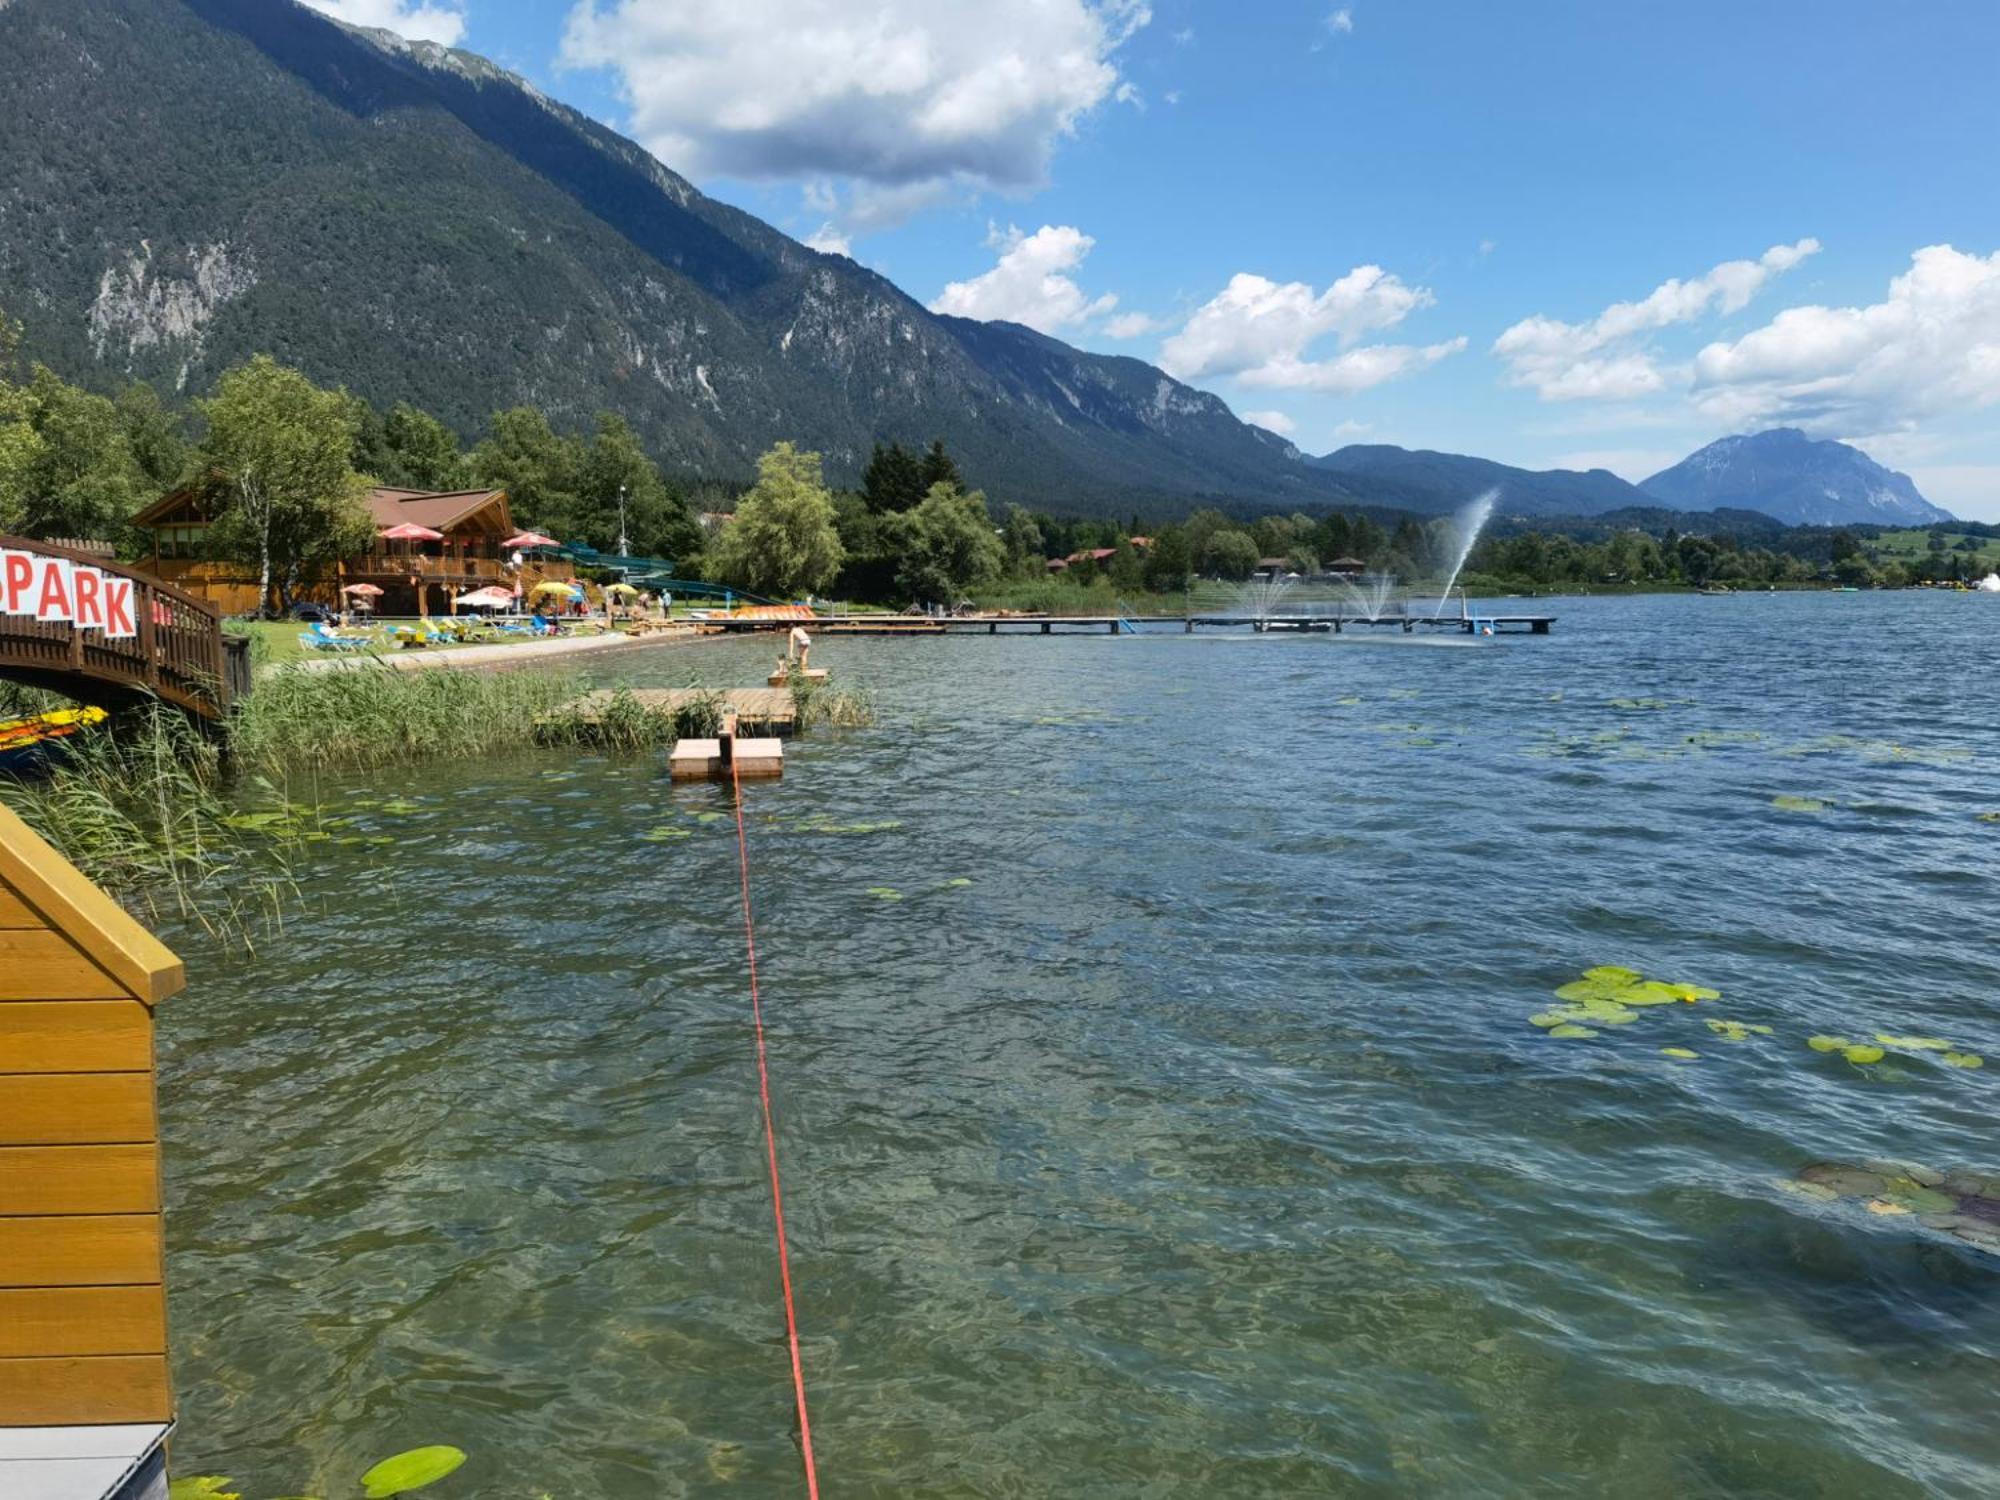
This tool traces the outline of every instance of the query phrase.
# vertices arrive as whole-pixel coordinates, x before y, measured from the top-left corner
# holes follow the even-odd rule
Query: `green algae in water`
[[[1827,801],[1811,797],[1789,794],[1780,794],[1772,798],[1771,805],[1778,810],[1805,813],[1817,813],[1829,810],[1834,805]]]
[[[889,902],[902,901],[903,893],[897,888],[885,886],[867,888],[866,894],[880,901]]]

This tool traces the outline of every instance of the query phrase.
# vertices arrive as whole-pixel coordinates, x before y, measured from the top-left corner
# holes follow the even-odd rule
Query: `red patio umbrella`
[[[370,597],[380,597],[384,591],[378,586],[364,582],[344,586],[341,592],[352,595]]]
[[[555,539],[530,531],[524,531],[504,541],[501,545],[504,550],[518,550],[527,548],[560,545]]]
[[[379,535],[382,539],[412,541],[434,541],[443,540],[443,533],[414,523],[405,522],[382,530]]]

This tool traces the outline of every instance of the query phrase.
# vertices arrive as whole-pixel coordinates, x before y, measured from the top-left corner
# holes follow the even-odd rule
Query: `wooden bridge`
[[[0,535],[0,677],[116,711],[154,698],[205,718],[220,718],[249,687],[248,638],[224,636],[217,608],[139,571],[87,552],[48,542]]]

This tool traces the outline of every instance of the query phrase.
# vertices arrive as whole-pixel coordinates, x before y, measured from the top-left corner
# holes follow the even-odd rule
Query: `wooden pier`
[[[1424,615],[1390,613],[1375,617],[1338,611],[1264,616],[1233,614],[1123,615],[1070,616],[1066,615],[848,616],[821,619],[811,627],[818,636],[876,636],[1134,634],[1146,627],[1149,634],[1179,626],[1186,635],[1201,629],[1246,629],[1260,633],[1309,632],[1343,633],[1349,630],[1397,629],[1406,634],[1424,631],[1550,634],[1555,615],[1504,614]],[[703,622],[710,630],[733,633],[793,628],[797,621],[722,616]]]

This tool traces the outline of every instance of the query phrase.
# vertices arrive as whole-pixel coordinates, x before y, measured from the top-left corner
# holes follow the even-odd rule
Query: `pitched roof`
[[[497,489],[450,492],[434,492],[378,486],[369,492],[365,502],[373,518],[383,528],[409,522],[441,531],[446,531],[497,501],[502,507],[501,526],[511,531],[511,523],[505,512],[506,491]]]
[[[6,807],[0,806],[0,885],[9,889],[134,996],[149,1006],[183,989],[185,980],[181,960]]]

